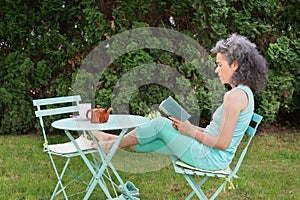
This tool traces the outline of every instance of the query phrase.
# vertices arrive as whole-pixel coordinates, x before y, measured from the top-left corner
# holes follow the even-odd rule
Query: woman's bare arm
[[[223,150],[227,149],[231,142],[232,138],[238,119],[240,112],[245,109],[248,103],[248,99],[246,93],[239,89],[235,89],[225,94],[224,99],[224,109],[222,114],[222,118],[218,134],[212,135],[214,134],[204,134],[203,132],[204,130],[196,127],[188,122],[183,122],[176,119],[172,118],[173,124],[178,130],[180,133],[193,137],[205,145],[209,146]]]

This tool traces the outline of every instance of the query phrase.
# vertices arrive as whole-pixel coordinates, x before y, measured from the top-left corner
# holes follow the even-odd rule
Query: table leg
[[[117,140],[110,151],[107,156],[104,153],[103,158],[103,163],[96,175],[95,179],[91,182],[89,193],[87,193],[84,199],[88,199],[88,197],[89,197],[96,186],[98,179],[99,181],[101,176],[102,177],[104,172],[107,168],[108,167],[110,168],[120,184],[121,185],[122,185],[126,192],[127,196],[131,199],[133,199],[133,198],[129,192],[127,190],[122,179],[114,167],[111,162],[111,160],[115,154],[124,136],[127,131],[127,129],[123,129],[125,130],[122,130]],[[97,142],[97,147],[103,152],[99,144]],[[94,137],[92,134],[91,136],[94,141]]]
[[[98,177],[96,172],[94,168],[91,164],[89,160],[80,148],[74,138],[70,133],[68,130],[65,130],[66,135],[67,135],[72,142],[87,166],[91,173],[92,173],[93,177],[92,179],[94,179],[91,184],[93,184],[92,185],[88,187],[87,192],[84,198],[84,199],[88,199],[95,187],[96,186],[91,186],[94,185],[94,181],[96,184],[98,183],[107,197],[110,199],[112,199],[112,198],[106,186],[105,185],[101,180],[96,177]]]

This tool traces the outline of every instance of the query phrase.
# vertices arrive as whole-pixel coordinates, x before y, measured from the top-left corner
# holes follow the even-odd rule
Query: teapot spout
[[[107,115],[109,115],[112,110],[113,110],[113,108],[109,108],[107,111]]]
[[[109,108],[106,112],[105,114],[105,118],[104,122],[107,122],[108,121],[110,112],[114,109],[113,108]]]

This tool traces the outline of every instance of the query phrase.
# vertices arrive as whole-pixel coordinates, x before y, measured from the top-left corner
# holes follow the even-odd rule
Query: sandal
[[[139,195],[139,190],[132,182],[128,181],[124,184],[124,185],[127,190],[128,193],[133,197],[138,197]],[[120,185],[118,187],[118,191],[121,192],[121,193],[126,195],[126,190],[122,187],[124,186]]]

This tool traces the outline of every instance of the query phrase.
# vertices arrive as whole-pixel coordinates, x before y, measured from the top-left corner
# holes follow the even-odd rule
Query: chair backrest
[[[233,173],[231,173],[230,178],[232,178],[236,174],[239,169],[242,162],[250,144],[257,130],[257,129],[263,118],[263,117],[255,113],[254,113],[252,117],[251,121],[247,129],[246,130],[246,134],[250,135],[249,136],[248,141],[242,152],[234,169],[233,168]]]
[[[45,140],[46,145],[48,144],[46,134],[44,127],[43,116],[47,116],[70,113],[74,113],[79,111],[79,106],[78,106],[81,99],[80,95],[75,96],[58,97],[50,98],[33,100],[33,105],[37,107],[37,109],[35,112],[36,117],[38,117],[42,130],[43,136]],[[64,106],[53,108],[49,108],[46,106],[54,105],[61,104],[66,106]]]
[[[259,125],[261,122],[263,118],[263,117],[255,113],[254,113],[252,117],[252,119],[246,131],[247,134],[251,137],[253,137],[255,134]]]

